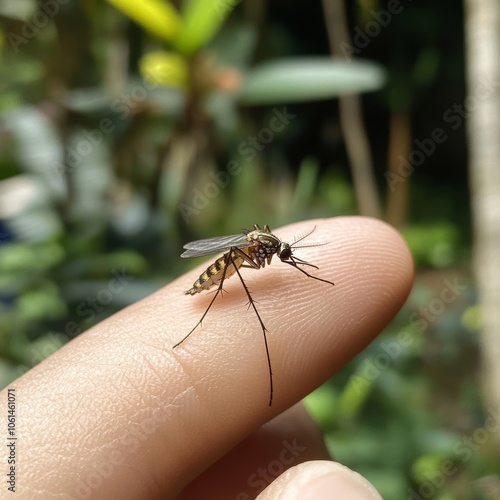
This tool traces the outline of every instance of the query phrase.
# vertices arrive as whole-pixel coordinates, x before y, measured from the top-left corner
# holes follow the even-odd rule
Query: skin
[[[384,328],[405,301],[413,280],[413,263],[409,252],[398,232],[380,221],[358,217],[299,222],[273,232],[289,243],[316,224],[316,231],[301,245],[328,241],[328,245],[297,250],[295,255],[318,266],[320,270],[305,268],[316,276],[335,282],[333,286],[313,280],[277,260],[263,270],[243,269],[243,275],[267,327],[275,383],[273,406],[268,407],[269,381],[262,334],[253,311],[246,308],[247,301],[236,275],[226,282],[224,298],[218,298],[201,327],[176,349],[171,348],[197,323],[212,295],[205,293],[192,297],[183,294],[207,266],[207,262],[150,296],[130,306],[85,332],[9,386],[16,389],[18,416],[18,465],[17,498],[148,498],[217,499],[274,498],[380,498],[362,477],[329,460],[319,432],[298,402],[361,351]],[[282,450],[295,442],[298,447],[293,454]],[[279,471],[289,469],[276,480],[269,470]],[[256,477],[265,483],[255,487]]]

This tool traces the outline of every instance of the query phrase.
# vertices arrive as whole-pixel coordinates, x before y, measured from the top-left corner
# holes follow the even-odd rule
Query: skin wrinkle
[[[140,351],[134,350],[131,352],[135,364],[140,367],[140,371],[136,371],[129,376],[125,371],[132,388],[132,380],[137,379],[145,384],[136,390],[148,395],[155,394],[157,390],[162,391],[164,386],[165,372],[168,372],[170,378],[174,373],[178,375],[179,381],[185,373],[184,367],[180,366],[179,361],[175,356],[175,352],[160,345],[156,341],[156,345],[149,343],[146,350],[142,345]],[[144,404],[148,405],[148,400],[144,400]],[[153,373],[154,377],[150,377]],[[150,400],[152,396],[148,396]],[[129,362],[131,357],[128,357]],[[152,350],[150,346],[153,346]],[[137,374],[140,374],[139,378]]]
[[[188,386],[192,388],[196,396],[198,403],[208,404],[203,395],[204,390],[200,391],[199,387],[204,387],[207,383],[208,379],[208,375],[204,373],[202,368],[205,364],[210,362],[211,360],[207,358],[206,362],[194,362],[197,358],[199,351],[197,349],[193,355],[189,350],[189,346],[182,352],[178,351],[180,346],[175,349],[172,349],[175,358],[184,376],[189,382]],[[196,375],[198,371],[201,371],[200,377]],[[206,358],[208,354],[204,353],[204,357]],[[208,395],[210,399],[210,394],[208,394]]]
[[[149,356],[146,354],[141,357],[146,364],[150,371],[148,372],[144,371],[144,377],[141,377],[140,381],[143,384],[136,384],[136,387],[139,392],[143,392],[144,388],[151,384],[150,375],[151,374],[155,375],[157,386],[160,389],[163,385],[163,378],[164,376],[155,364],[151,361]]]
[[[252,325],[244,324],[237,335],[228,335],[226,329],[222,333],[218,332],[198,338],[188,339],[189,344],[186,348],[190,354],[189,359],[195,359],[199,361],[193,366],[202,373],[204,373],[204,380],[209,380],[213,379],[207,375],[212,371],[210,368],[216,367],[215,376],[222,388],[227,382],[228,378],[226,374],[228,373],[227,365],[237,366],[240,368],[248,364],[247,348],[253,352],[261,352],[264,357],[261,363],[265,363],[265,354],[261,345],[262,339],[261,335],[256,335]],[[229,357],[223,352],[230,349],[236,351]],[[245,350],[239,349],[241,342],[245,342]],[[181,349],[182,345],[174,350]],[[256,370],[252,368],[252,374]],[[263,375],[268,375],[265,371]]]
[[[183,364],[181,356],[176,358],[176,359],[182,369],[185,376],[189,381],[189,386],[193,391],[199,403],[206,403],[205,398],[203,394],[203,390],[199,391],[199,387],[204,387],[206,384],[206,376],[202,376],[198,379],[195,374],[190,373],[196,369],[196,364],[193,363],[193,367],[192,370],[188,368],[189,366],[189,362]]]
[[[124,376],[128,376],[128,372],[124,372],[123,374],[122,372],[122,380]],[[100,420],[100,419],[97,415],[93,416],[95,417],[96,421]],[[93,453],[95,454],[96,450],[97,451],[94,447]],[[71,441],[73,441],[72,439]]]

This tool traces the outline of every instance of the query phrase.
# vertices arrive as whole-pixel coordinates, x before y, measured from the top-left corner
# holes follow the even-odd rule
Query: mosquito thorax
[[[248,233],[246,238],[251,242],[255,242],[261,245],[262,248],[266,250],[266,253],[277,253],[280,245],[281,244],[281,240],[271,233],[266,232],[261,230],[255,230]]]

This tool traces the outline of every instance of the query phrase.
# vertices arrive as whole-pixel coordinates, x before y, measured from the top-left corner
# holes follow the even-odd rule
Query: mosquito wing
[[[188,258],[205,256],[226,251],[233,247],[240,247],[250,246],[246,234],[241,234],[209,238],[195,241],[188,243],[182,247],[186,250],[181,255],[182,258]]]

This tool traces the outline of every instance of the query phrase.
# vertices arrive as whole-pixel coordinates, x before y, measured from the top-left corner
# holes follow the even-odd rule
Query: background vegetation
[[[463,13],[459,1],[383,2],[368,0],[348,2],[345,23],[339,13],[330,18],[320,2],[215,0],[190,2],[98,0],[0,1],[2,24],[0,82],[0,383],[3,387],[84,330],[127,305],[151,293],[187,269],[191,263],[178,259],[182,244],[195,238],[233,233],[256,222],[274,227],[295,220],[361,213],[379,216],[398,226],[413,251],[418,273],[413,293],[396,320],[367,350],[306,401],[323,430],[335,458],[365,475],[387,499],[416,498],[499,498],[500,460],[487,418],[500,422],[482,402],[480,390],[479,339],[480,316],[470,267],[471,233],[464,123],[468,113],[464,86]],[[109,288],[110,277],[123,269],[133,277],[118,294]],[[363,93],[360,123],[345,123],[356,114],[356,104],[345,91]],[[353,128],[369,140],[362,150],[369,162],[355,159],[362,143],[348,137]],[[340,44],[334,39],[344,27],[351,35]]]

